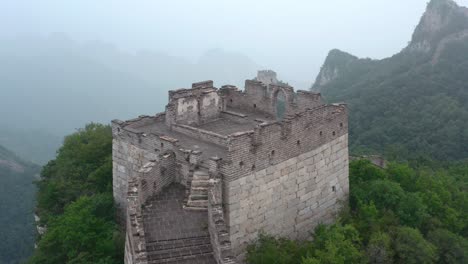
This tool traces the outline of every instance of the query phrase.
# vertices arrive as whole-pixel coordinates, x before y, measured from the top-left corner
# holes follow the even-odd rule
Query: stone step
[[[179,258],[170,259],[162,261],[148,261],[148,264],[217,264],[212,253],[208,253],[210,254],[203,254],[195,256],[190,256]],[[227,264],[236,263],[234,262],[224,262]]]
[[[193,172],[193,175],[198,175],[202,176],[206,175],[207,176],[209,175],[208,171],[201,170],[197,170]]]
[[[186,205],[188,206],[184,206],[184,210],[193,211],[206,211],[209,209],[206,207],[198,207],[190,206]]]
[[[210,181],[208,180],[192,180],[191,185],[192,189],[194,187],[203,187],[208,188],[210,185]]]
[[[208,191],[208,187],[193,187],[191,188],[190,189],[190,194],[195,195],[207,195]]]
[[[207,181],[211,178],[210,177],[209,175],[198,175],[194,174],[192,178],[192,181],[196,181],[200,180]]]
[[[146,246],[147,247],[148,261],[153,264],[160,263],[175,263],[180,260],[184,263],[193,263],[185,261],[192,260],[198,260],[202,258],[206,258],[209,260],[213,260],[212,249],[209,236],[205,236],[203,237],[199,237],[179,239],[160,241],[152,242],[148,242]]]
[[[166,240],[162,240],[146,242],[146,246],[149,252],[150,251],[155,251],[169,249],[182,247],[186,246],[190,246],[208,244],[210,243],[210,238],[207,234],[206,236],[202,236],[183,238]]]
[[[188,199],[191,200],[208,200],[208,195],[206,194],[192,194],[194,193],[190,194]]]
[[[207,208],[208,206],[208,200],[191,200],[189,197],[189,200],[187,202],[187,207],[200,207]]]

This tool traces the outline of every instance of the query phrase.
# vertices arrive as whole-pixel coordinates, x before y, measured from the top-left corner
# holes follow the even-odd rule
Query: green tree
[[[360,239],[358,231],[352,225],[344,225],[337,224],[329,226],[320,225],[316,228],[312,246],[312,250],[308,257],[304,258],[302,263],[314,263],[314,261],[319,261],[318,263],[328,264],[351,263],[359,263],[362,259],[362,254],[360,250]]]
[[[371,235],[368,245],[366,249],[366,253],[369,263],[379,264],[388,263],[393,263],[393,251],[391,247],[392,245],[391,241],[391,237],[386,233],[380,232],[376,232]]]
[[[123,258],[122,253],[123,249],[114,242],[117,235],[117,229],[113,219],[113,197],[109,194],[102,194],[91,197],[83,196],[66,207],[64,214],[51,221],[48,230],[39,242],[39,248],[31,260],[31,263],[52,263],[114,263],[119,258]]]
[[[424,239],[420,232],[416,229],[408,227],[397,227],[393,239],[393,246],[395,253],[395,261],[401,263],[416,264],[433,263],[437,260],[437,256],[436,247],[432,244]]]
[[[468,241],[464,238],[453,233],[445,229],[438,229],[433,231],[429,232],[428,236],[428,240],[437,247],[437,253],[439,258],[438,263],[468,263]]]
[[[43,169],[41,174],[42,178],[38,183],[38,210],[42,220],[47,226],[47,231],[39,241],[38,246],[29,263],[61,263],[97,263],[106,264],[123,262],[123,237],[118,228],[115,219],[112,191],[112,138],[110,126],[93,123],[66,137],[63,145],[58,152],[56,159],[49,162]]]

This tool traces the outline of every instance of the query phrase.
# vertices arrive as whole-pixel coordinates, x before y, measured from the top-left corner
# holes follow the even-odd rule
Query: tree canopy
[[[115,221],[114,204],[112,193],[112,141],[111,130],[109,126],[92,123],[65,138],[63,146],[59,149],[56,159],[45,165],[41,173],[42,179],[38,182],[37,209],[42,221],[47,227],[47,232],[39,239],[38,246],[29,263],[102,263],[123,263],[123,239]]]

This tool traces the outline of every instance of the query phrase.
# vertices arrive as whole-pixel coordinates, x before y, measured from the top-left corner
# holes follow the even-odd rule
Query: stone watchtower
[[[256,82],[257,81],[261,82],[264,84],[268,86],[268,85],[273,84],[278,84],[277,74],[275,71],[271,70],[261,70],[257,72]]]
[[[127,121],[112,120],[113,142],[113,179],[114,197],[126,227],[125,263],[242,263],[247,244],[255,240],[260,232],[296,239],[305,239],[317,224],[333,222],[340,207],[339,201],[347,199],[349,190],[348,177],[348,120],[347,107],[342,104],[324,105],[319,94],[303,91],[294,92],[293,87],[247,80],[243,92],[234,86],[226,85],[218,89],[209,81],[193,84],[191,89],[181,89],[169,92],[169,101],[165,112],[151,116],[143,116]],[[284,97],[284,118],[278,119],[278,96]]]

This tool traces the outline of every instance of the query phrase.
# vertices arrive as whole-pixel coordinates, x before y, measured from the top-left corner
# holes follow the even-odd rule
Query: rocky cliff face
[[[422,17],[413,34],[409,45],[398,54],[386,60],[401,59],[400,56],[411,56],[409,57],[419,56],[419,60],[424,56],[431,59],[432,64],[437,63],[441,53],[450,43],[463,40],[468,39],[468,8],[462,7],[458,5],[452,0],[431,0],[428,4],[425,12]],[[334,49],[328,55],[311,89],[315,91],[323,91],[324,87],[331,83],[331,81],[336,80],[348,71],[355,71],[349,67],[356,67],[356,65],[364,63],[363,60],[345,52]]]
[[[329,52],[324,64],[321,69],[312,88],[312,90],[316,91],[320,91],[321,87],[325,86],[333,80],[337,78],[342,71],[346,70],[346,69],[350,63],[358,59],[358,58],[350,54],[337,49],[334,49]]]
[[[346,101],[350,109],[350,141],[351,151],[366,149],[383,154],[391,148],[403,150],[398,153],[407,152],[407,156],[425,155],[439,159],[455,159],[468,157],[468,150],[464,146],[468,145],[468,74],[468,8],[459,6],[453,0],[431,0],[414,32],[408,46],[394,56],[380,60],[360,59],[341,51],[335,50],[330,52],[317,77],[312,89],[321,92],[327,101]]]
[[[450,38],[466,30],[468,25],[468,8],[458,6],[453,0],[432,0],[427,6],[427,8],[413,34],[412,39],[409,45],[405,50],[410,51],[428,52],[436,50],[439,43],[443,41],[446,38]]]

